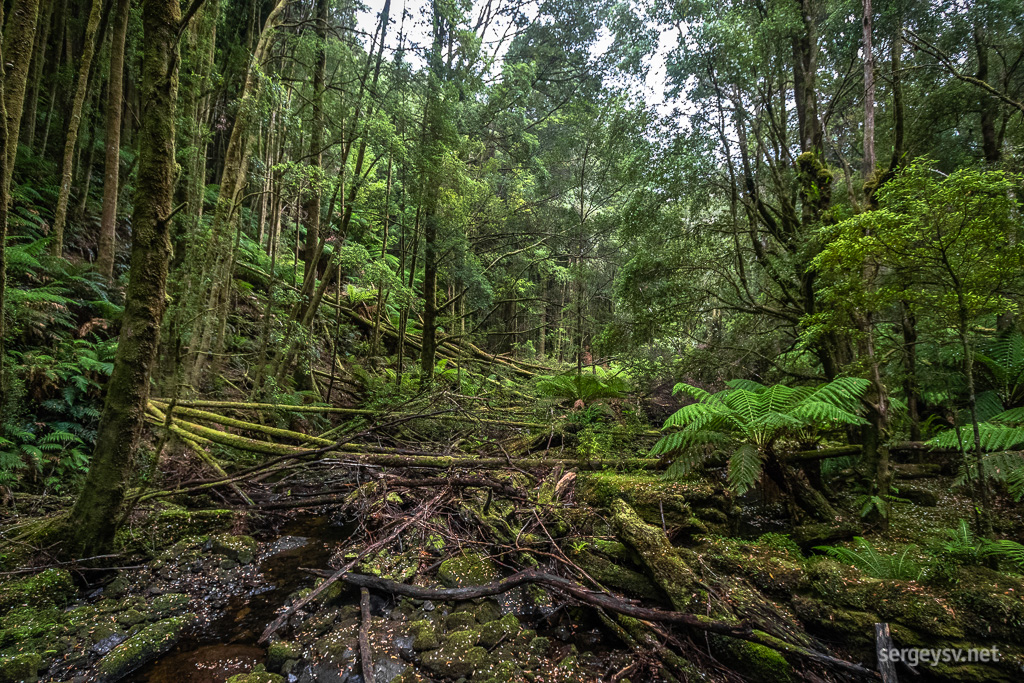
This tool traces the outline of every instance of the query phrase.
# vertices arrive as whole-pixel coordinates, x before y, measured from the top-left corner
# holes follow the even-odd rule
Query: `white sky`
[[[392,22],[386,40],[386,48],[390,50],[396,47],[400,31],[405,33],[407,41],[425,47],[430,41],[430,31],[429,0],[392,0],[391,13]],[[665,99],[665,81],[666,75],[665,54],[676,45],[677,34],[667,26],[659,30],[659,47],[650,60],[648,74],[643,88],[642,96],[648,104],[655,106],[661,115],[668,114],[673,104]],[[385,0],[362,0],[368,9],[358,14],[358,28],[372,37]],[[506,25],[495,21],[485,38],[486,42],[498,42]],[[612,36],[605,33],[594,47],[595,55],[611,46]],[[411,16],[403,20],[403,7]],[[507,47],[507,41],[502,47],[502,54]]]

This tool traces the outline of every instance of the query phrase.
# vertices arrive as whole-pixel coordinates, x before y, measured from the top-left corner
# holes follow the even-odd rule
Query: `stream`
[[[338,548],[359,526],[354,523],[335,524],[329,516],[308,516],[291,520],[282,526],[279,537],[263,552],[258,567],[263,579],[263,586],[230,596],[221,616],[193,635],[183,640],[172,650],[138,673],[138,680],[147,683],[221,683],[233,675],[249,671],[257,664],[264,663],[267,653],[265,647],[257,644],[262,631],[273,619],[290,594],[302,588],[312,587],[317,577],[301,571],[299,567],[324,568]]]

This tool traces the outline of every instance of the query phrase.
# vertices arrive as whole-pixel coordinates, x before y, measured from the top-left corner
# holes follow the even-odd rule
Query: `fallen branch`
[[[783,641],[762,631],[754,629],[745,621],[724,621],[694,614],[641,607],[604,593],[591,591],[566,578],[534,570],[526,570],[489,584],[448,589],[428,588],[400,583],[374,576],[360,574],[336,573],[331,576],[358,587],[417,599],[443,601],[460,601],[502,594],[524,584],[538,584],[565,593],[585,604],[642,620],[679,625],[760,644],[783,653],[796,655],[875,680],[879,678],[878,673],[857,664]]]
[[[364,681],[374,681],[372,658],[372,653],[369,643],[369,631],[371,622],[370,605],[370,596],[369,591],[365,588],[361,588],[360,606],[361,616],[361,621],[359,631],[358,642],[361,659],[362,673]]]
[[[365,547],[356,557],[334,573],[303,598],[289,607],[272,622],[267,627],[258,640],[259,645],[265,642],[288,620],[289,616],[316,598],[330,586],[342,577],[364,557],[375,550],[385,546],[395,540],[406,528],[430,515],[438,501],[449,492],[447,486],[432,499],[421,507],[420,511],[395,528],[384,538]]]

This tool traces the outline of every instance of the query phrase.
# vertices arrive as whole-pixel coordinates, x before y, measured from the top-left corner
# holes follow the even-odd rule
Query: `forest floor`
[[[67,508],[69,500],[19,494],[0,520],[5,543],[0,588],[0,680],[189,682],[364,681],[370,669],[377,683],[424,681],[876,681],[875,623],[888,623],[897,647],[998,648],[1000,662],[898,666],[901,680],[1020,681],[1024,656],[1024,579],[981,566],[940,565],[926,552],[971,512],[951,475],[930,462],[898,465],[900,494],[889,532],[871,539],[885,558],[903,551],[924,570],[916,578],[880,579],[814,550],[825,544],[847,544],[862,528],[855,513],[829,524],[791,524],[764,490],[736,500],[716,470],[674,481],[664,479],[655,460],[642,457],[653,441],[638,401],[611,401],[598,418],[569,403],[514,408],[443,392],[419,399],[388,415],[302,412],[217,402],[174,405],[184,440],[207,444],[218,462],[197,461],[186,448],[164,453],[160,485],[137,492],[138,502],[119,535],[117,555],[61,565],[44,548],[16,541],[38,521]],[[999,523],[1022,528],[1019,513],[1007,508]],[[842,510],[856,510],[855,495],[833,495]],[[154,402],[152,417],[167,424],[168,403]],[[229,470],[231,479],[210,475],[214,466]]]

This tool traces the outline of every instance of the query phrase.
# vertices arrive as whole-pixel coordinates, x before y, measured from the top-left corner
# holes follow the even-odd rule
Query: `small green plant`
[[[855,549],[829,546],[821,546],[814,548],[839,561],[856,567],[867,576],[880,579],[901,580],[919,580],[925,568],[913,558],[917,545],[909,544],[901,547],[896,553],[889,555],[880,552],[868,541],[861,537],[854,537]]]
[[[795,558],[802,558],[803,556],[799,546],[786,534],[770,532],[758,536],[757,544],[780,550],[786,551]]]

